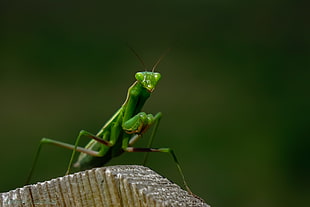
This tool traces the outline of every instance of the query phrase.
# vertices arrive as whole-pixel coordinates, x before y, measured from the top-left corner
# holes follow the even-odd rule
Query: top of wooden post
[[[136,165],[119,165],[99,168],[95,168],[90,170],[84,171],[32,185],[28,185],[5,193],[0,193],[0,206],[5,207],[32,206],[30,207],[43,206],[48,206],[52,207],[57,206],[75,207],[82,206],[80,207],[105,206],[113,207],[124,206],[129,207],[133,206],[138,207],[142,206],[153,207],[175,206],[198,207],[209,207],[206,203],[190,194],[176,185],[147,167]]]

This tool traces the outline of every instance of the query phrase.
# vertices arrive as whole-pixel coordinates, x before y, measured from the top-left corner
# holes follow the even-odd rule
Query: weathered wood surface
[[[147,167],[136,165],[121,165],[119,166],[113,166],[98,168],[80,172],[66,176],[39,183],[33,185],[29,185],[4,193],[0,193],[0,206],[3,207],[64,207],[100,207],[104,206],[111,207],[117,207],[121,206],[130,207],[156,207],[172,207],[176,206],[181,207],[185,206],[192,207],[208,207],[208,205],[182,189],[177,185],[172,183],[168,180]]]

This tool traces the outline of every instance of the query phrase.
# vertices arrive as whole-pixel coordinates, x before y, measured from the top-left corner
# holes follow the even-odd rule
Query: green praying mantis
[[[118,156],[125,152],[162,152],[169,153],[172,157],[182,178],[184,185],[189,192],[191,192],[185,180],[183,172],[175,154],[171,148],[151,148],[151,144],[156,133],[162,114],[160,112],[154,115],[145,113],[141,111],[143,106],[154,90],[161,78],[161,74],[154,71],[162,57],[161,57],[153,67],[151,71],[137,72],[135,75],[135,81],[128,89],[126,100],[116,112],[106,123],[96,135],[82,129],[77,137],[74,145],[73,145],[47,138],[42,138],[37,151],[28,177],[26,183],[29,183],[39,156],[42,146],[46,144],[49,144],[65,148],[72,150],[72,154],[67,169],[66,174],[69,174],[71,169],[72,165],[79,170],[83,170],[102,166],[113,158]],[[150,138],[149,146],[146,148],[135,148],[133,146],[150,127],[154,127],[153,128]],[[87,137],[91,139],[89,143],[84,147],[78,147],[81,137]],[[79,157],[74,165],[73,162],[76,152],[80,152]],[[142,63],[144,65],[143,61],[138,57]]]

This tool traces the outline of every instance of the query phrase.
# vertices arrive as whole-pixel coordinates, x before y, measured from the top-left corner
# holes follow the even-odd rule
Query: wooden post
[[[119,165],[99,168],[95,168],[90,170],[84,171],[32,185],[28,185],[5,193],[0,193],[0,207],[57,207],[105,207],[119,207],[123,206],[128,207],[161,207],[168,206],[205,207],[209,207],[207,204],[182,189],[177,185],[172,183],[168,180],[147,167],[136,165]]]

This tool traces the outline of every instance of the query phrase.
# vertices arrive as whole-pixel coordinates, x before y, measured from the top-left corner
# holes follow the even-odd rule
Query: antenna
[[[146,71],[146,66],[142,59],[138,54],[131,46],[127,45],[128,47],[138,59],[140,61]]]
[[[154,71],[157,66],[168,52],[169,52],[171,48],[168,48],[160,57],[154,65],[152,69],[152,72],[154,72]]]

